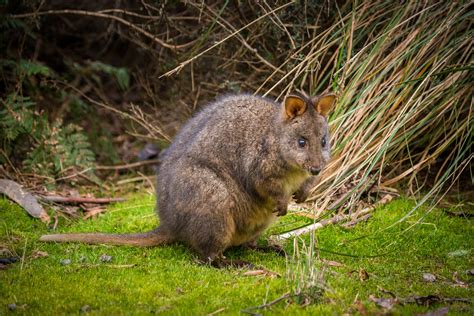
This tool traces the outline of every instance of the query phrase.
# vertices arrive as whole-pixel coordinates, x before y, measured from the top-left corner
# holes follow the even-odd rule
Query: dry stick
[[[387,194],[378,202],[371,206],[362,210],[351,215],[336,215],[330,219],[315,223],[299,229],[285,233],[279,235],[271,236],[271,239],[280,240],[288,239],[292,237],[296,237],[316,230],[326,226],[330,224],[334,224],[348,220],[352,219],[354,220],[371,212],[375,210],[376,207],[387,203],[392,200],[393,197],[391,195]]]
[[[218,314],[224,311],[225,310],[227,309],[224,307],[222,308],[221,308],[215,311],[208,314],[206,315],[209,316],[210,316]]]
[[[125,25],[138,32],[151,39],[158,44],[166,48],[175,50],[182,49],[194,44],[194,41],[192,42],[180,45],[172,45],[165,42],[158,38],[154,35],[120,17],[113,15],[101,13],[104,11],[92,11],[80,10],[65,9],[63,10],[51,10],[39,12],[26,13],[22,14],[11,15],[12,18],[16,18],[20,19],[23,18],[34,17],[44,15],[57,15],[68,14],[88,16],[103,18],[114,20]]]
[[[277,27],[278,27],[278,23],[282,26],[280,27],[279,28],[281,29],[285,32],[290,42],[291,46],[291,47],[294,51],[296,48],[296,46],[291,34],[290,34],[288,30],[279,17],[273,12],[272,16],[273,15],[276,21],[275,23],[271,17],[271,19]],[[262,2],[269,8],[267,9],[271,9],[271,7],[266,1]],[[262,8],[262,5],[261,6]]]
[[[330,219],[326,220],[306,226],[302,228],[275,236],[271,236],[271,239],[277,240],[281,240],[288,239],[292,237],[296,237],[316,230],[326,226],[330,224],[335,224],[342,221],[346,220],[350,217],[349,216],[341,215],[336,215]]]
[[[149,181],[151,181],[150,179],[156,178],[156,176],[151,176],[147,177],[143,175],[138,176],[140,177],[127,178],[127,179],[117,181],[116,185],[118,185],[118,186],[126,184],[140,181],[144,181],[144,180],[150,183]]]
[[[40,198],[46,201],[52,202],[63,203],[71,203],[76,204],[83,203],[104,204],[115,202],[119,202],[126,201],[126,199],[124,198],[97,198],[75,197],[67,197],[51,195],[46,195],[48,196],[40,196]]]
[[[357,223],[368,220],[372,215],[373,214],[365,214],[348,222],[343,224],[342,226],[346,228],[349,228],[355,226]]]
[[[86,175],[82,173],[81,173],[77,175],[79,176],[78,177],[90,182],[91,183],[98,186],[99,187],[103,188],[108,191],[112,190],[111,189],[109,186],[104,183],[101,183],[100,181]]]
[[[281,73],[283,73],[283,71],[279,69],[264,58],[258,53],[257,49],[253,48],[240,34],[236,34],[236,36],[245,47],[250,51],[263,63],[275,71],[277,71]],[[211,13],[215,15],[216,19],[216,22],[228,31],[236,31],[232,24],[231,24],[224,19],[221,18],[216,12],[211,9],[212,8],[207,7],[207,8]],[[195,7],[197,7],[195,3],[189,3]],[[207,12],[203,11],[206,15],[211,17],[212,18]],[[220,20],[218,19],[222,19],[222,23]],[[192,63],[191,66],[192,68]]]
[[[165,140],[170,142],[171,138],[164,133],[160,127],[150,128],[149,124],[145,126],[145,122],[130,114],[116,109],[112,106],[105,103],[100,102],[88,96],[83,92],[79,89],[65,82],[65,85],[76,92],[88,101],[96,105],[104,108],[118,114],[131,120],[142,126],[149,131],[157,134]],[[132,105],[132,110],[136,109]]]
[[[339,27],[339,24],[343,22],[341,21],[335,24],[325,31],[317,36],[316,36],[310,40],[302,46],[285,60],[278,68],[280,70],[296,56],[302,52],[305,48],[316,41],[318,41],[325,36],[328,36],[335,28]],[[288,73],[274,85],[263,95],[265,96],[269,94],[273,89],[287,78],[291,73]],[[258,88],[255,93],[258,93],[275,74],[275,70]],[[317,52],[312,53],[313,56],[324,50],[320,48]],[[310,59],[310,56],[306,56],[305,59],[306,60]],[[330,44],[337,43],[334,39]],[[296,67],[291,70],[291,72],[297,69]],[[346,20],[346,17],[342,18]]]
[[[293,3],[295,1],[291,1],[281,6],[280,6],[273,10],[264,14],[253,21],[233,32],[224,38],[195,56],[183,62],[178,66],[162,75],[158,78],[166,77],[174,74],[178,72],[187,65],[209,51],[221,44],[250,26],[261,20],[269,15],[286,7]]]
[[[111,166],[97,166],[93,169],[98,170],[119,170],[136,168],[145,165],[153,164],[157,164],[161,161],[158,159],[154,159],[152,160],[148,160],[131,163],[127,164]]]
[[[137,264],[81,264],[78,266],[85,268],[94,268],[98,267],[100,268],[104,267],[117,269],[128,268],[132,268],[137,266]]]
[[[253,310],[258,309],[263,309],[271,306],[279,302],[292,296],[290,293],[286,293],[280,297],[268,303],[253,307],[248,308],[240,311],[244,313],[255,314],[251,311]]]

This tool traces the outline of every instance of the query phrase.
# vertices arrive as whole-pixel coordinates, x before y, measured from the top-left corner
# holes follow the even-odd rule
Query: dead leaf
[[[339,262],[330,260],[322,259],[322,262],[327,265],[329,266],[336,267],[342,267],[345,265]]]
[[[99,258],[100,261],[103,262],[111,262],[113,258],[113,257],[106,254],[102,254]]]
[[[50,219],[49,215],[45,211],[42,206],[38,203],[37,198],[25,190],[17,183],[13,181],[4,179],[0,179],[0,193],[3,193],[26,210],[33,217],[41,219],[44,223],[49,223]]]
[[[271,271],[263,269],[259,269],[257,270],[251,270],[247,271],[242,274],[244,276],[259,276],[259,275],[271,277],[280,277],[280,275],[278,273]]]
[[[365,270],[361,268],[360,267],[359,274],[359,278],[361,281],[365,281],[369,279],[369,275],[366,270]]]
[[[435,282],[437,280],[436,276],[430,273],[423,273],[423,281],[426,282]]]
[[[429,295],[425,296],[415,296],[407,298],[407,302],[411,302],[413,301],[418,305],[426,306],[430,306],[436,303],[442,302],[443,300],[440,296],[434,295]]]
[[[97,215],[106,211],[106,208],[102,207],[93,207],[93,208],[86,209],[87,213],[83,218],[85,220],[92,217],[95,218]]]
[[[368,315],[368,314],[367,310],[363,304],[360,300],[356,300],[354,303],[354,306],[357,311],[363,316]]]
[[[466,271],[466,274],[471,276],[474,275],[474,269],[470,269]]]
[[[378,298],[373,295],[370,295],[369,298],[372,302],[376,303],[376,305],[383,308],[388,310],[392,309],[394,305],[398,303],[398,300],[395,298]]]
[[[50,255],[47,252],[38,250],[34,250],[31,255],[31,259],[36,259],[44,257],[48,257]]]
[[[465,282],[464,282],[459,279],[458,273],[457,271],[453,273],[452,279],[455,284],[454,285],[454,286],[464,288],[468,288],[468,284]]]

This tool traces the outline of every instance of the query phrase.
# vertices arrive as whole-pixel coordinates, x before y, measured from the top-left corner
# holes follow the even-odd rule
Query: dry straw
[[[473,128],[472,69],[472,14],[467,3],[441,1],[437,3],[409,1],[402,4],[390,1],[366,1],[350,10],[339,22],[310,41],[310,53],[285,76],[295,78],[283,88],[281,78],[268,89],[288,91],[295,85],[321,90],[324,83],[330,81],[332,87],[340,93],[336,109],[332,116],[333,160],[321,178],[321,182],[315,189],[311,199],[324,201],[319,205],[335,208],[347,201],[356,200],[371,186],[394,186],[402,181],[408,188],[408,193],[414,195],[423,190],[424,201],[431,197],[442,196],[466,168],[471,168]],[[337,192],[344,191],[348,181],[357,183],[337,201],[330,200]],[[325,70],[313,74],[309,71],[322,60],[330,61]]]

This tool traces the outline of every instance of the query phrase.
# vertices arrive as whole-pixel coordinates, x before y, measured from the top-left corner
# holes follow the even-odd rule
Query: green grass
[[[90,305],[90,314],[110,315],[162,313],[176,315],[202,315],[223,309],[222,314],[237,314],[244,309],[271,301],[290,291],[295,285],[286,278],[286,262],[284,258],[272,253],[264,253],[241,249],[229,250],[226,256],[247,260],[281,274],[281,278],[243,276],[245,270],[233,269],[220,270],[198,264],[193,253],[181,245],[152,248],[140,248],[67,244],[44,244],[37,241],[39,236],[48,230],[42,223],[27,216],[19,207],[4,199],[0,199],[0,248],[6,248],[22,259],[0,273],[0,314],[36,314],[40,315],[79,314],[82,306]],[[318,258],[317,265],[324,273],[326,290],[320,299],[307,306],[301,306],[295,301],[282,301],[264,310],[256,311],[266,314],[328,314],[357,313],[364,309],[370,313],[385,312],[369,299],[369,295],[388,298],[380,289],[388,290],[401,299],[415,295],[423,296],[432,294],[447,297],[472,298],[472,276],[468,276],[465,271],[474,268],[473,255],[473,231],[472,220],[459,217],[451,217],[441,210],[435,210],[426,216],[420,210],[400,225],[381,231],[410,210],[414,203],[405,199],[399,199],[379,209],[367,223],[361,223],[351,230],[332,225],[316,232],[319,258],[341,262],[343,267],[325,266]],[[131,201],[110,207],[110,211],[94,220],[60,223],[61,231],[107,231],[121,232],[144,231],[157,225],[153,213],[154,201],[149,197],[140,197]],[[393,310],[397,314],[413,314],[448,306],[452,314],[474,314],[473,304],[459,303],[441,303],[427,307],[414,304],[396,305]],[[270,234],[297,226],[309,220],[292,215],[286,217],[270,229]],[[438,280],[433,283],[422,282],[423,272],[435,274]],[[468,288],[457,287],[451,278],[456,271],[460,280],[469,284]],[[48,257],[33,259],[32,254],[36,250],[47,251]],[[361,282],[358,272],[362,269],[368,272],[369,279]],[[104,263],[98,259],[103,254],[113,256],[112,262]],[[293,244],[287,241],[285,248],[291,254]],[[61,259],[71,259],[71,265],[61,265]],[[16,304],[16,311],[10,311],[7,304]],[[135,265],[132,267],[121,267],[117,265]]]

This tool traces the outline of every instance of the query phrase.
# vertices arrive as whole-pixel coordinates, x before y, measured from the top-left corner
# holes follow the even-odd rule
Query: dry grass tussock
[[[132,71],[132,90],[140,97],[130,98],[148,109],[153,109],[160,124],[150,124],[149,114],[134,107],[132,112],[141,131],[133,135],[147,139],[166,140],[174,131],[170,126],[190,115],[198,105],[224,91],[251,91],[280,99],[291,90],[300,89],[315,94],[329,88],[339,94],[337,106],[331,117],[333,150],[333,159],[311,197],[317,202],[316,209],[336,208],[358,200],[374,187],[381,189],[393,187],[402,182],[410,194],[426,193],[422,202],[431,197],[440,197],[455,184],[462,173],[472,175],[473,102],[472,95],[472,12],[468,1],[408,1],[403,3],[385,0],[351,2],[339,1],[321,5],[309,1],[272,3],[268,1],[249,2],[208,1],[164,2],[158,6],[143,0],[138,4],[102,3],[101,8],[91,6],[75,10],[54,5],[39,9],[32,13],[17,13],[19,19],[59,18],[64,19],[74,17],[76,22],[95,21],[108,30],[102,38],[88,38],[89,49],[100,40],[110,47],[115,37],[130,45],[122,60]],[[86,97],[110,103],[103,91],[94,88]],[[103,53],[102,58],[116,58]],[[466,182],[472,186],[472,176]],[[79,83],[75,89],[82,91]]]

